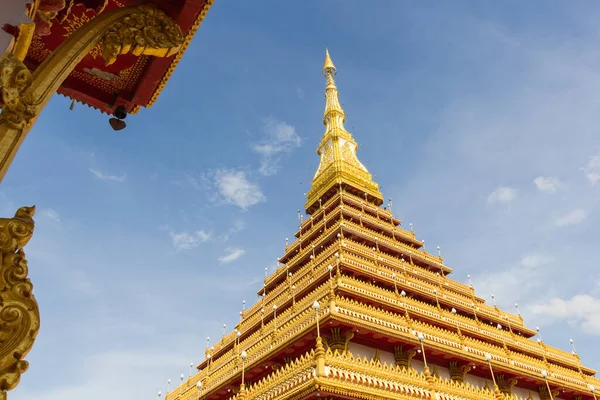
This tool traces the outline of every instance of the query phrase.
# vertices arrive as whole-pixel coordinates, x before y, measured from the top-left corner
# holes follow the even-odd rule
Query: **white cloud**
[[[302,100],[303,98],[304,100],[305,96],[303,89],[299,87],[297,87],[296,90],[297,97]]]
[[[473,277],[473,284],[478,294],[484,297],[494,294],[498,303],[500,306],[511,307],[514,302],[520,300],[520,296],[540,287],[543,283],[540,279],[538,279],[540,267],[550,265],[554,260],[551,256],[540,253],[531,253],[522,256],[518,263],[499,269],[499,272],[483,274]],[[519,291],[514,289],[519,287]]]
[[[189,250],[198,247],[202,243],[211,240],[211,235],[202,230],[199,230],[194,233],[190,234],[186,232],[174,233],[176,232],[171,232],[171,236],[173,245],[177,251],[185,250]]]
[[[119,176],[113,175],[107,175],[95,169],[89,168],[89,170],[95,177],[96,178],[100,180],[107,181],[123,182],[127,179],[125,174]]]
[[[242,220],[235,220],[232,225],[230,232],[236,233],[242,231],[245,227],[245,222]]]
[[[593,186],[600,180],[600,153],[591,158],[586,166],[580,169],[584,172],[586,177]]]
[[[273,118],[265,118],[263,122],[263,130],[266,136],[261,142],[252,145],[252,150],[260,155],[260,165],[259,172],[264,175],[268,176],[273,175],[277,172],[280,159],[280,154],[285,153],[290,153],[301,145],[302,140],[296,132],[294,127],[282,121],[279,121]]]
[[[546,255],[538,253],[534,253],[523,256],[519,262],[521,266],[527,269],[535,269],[539,267],[549,263],[553,261],[553,259]]]
[[[219,257],[219,261],[222,263],[229,263],[234,261],[238,259],[244,255],[245,254],[245,250],[237,248],[227,248],[226,250],[225,248],[225,253],[223,256]]]
[[[43,209],[41,213],[42,216],[52,221],[57,223],[60,222],[60,217],[58,213],[55,210],[51,209]]]
[[[258,185],[248,180],[244,171],[226,170],[217,170],[215,173],[215,181],[219,194],[229,203],[234,204],[243,209],[246,209],[253,205],[266,201],[266,198],[261,191]]]
[[[555,220],[555,224],[560,227],[565,226],[577,224],[583,221],[587,216],[586,212],[581,209],[576,209],[560,217]]]
[[[487,200],[488,204],[503,203],[508,203],[514,200],[517,194],[517,190],[513,188],[501,186],[488,195]]]
[[[551,177],[547,177],[539,176],[533,181],[539,191],[550,194],[555,193],[561,185],[561,181],[557,178]]]
[[[222,239],[225,241],[229,240],[230,236],[234,234],[242,231],[245,227],[245,222],[242,220],[237,220],[233,221],[232,225],[228,231],[222,235]]]
[[[566,320],[573,324],[580,326],[583,331],[587,333],[600,336],[600,299],[591,296],[586,294],[579,294],[567,300],[556,297],[543,304],[536,304],[530,307],[531,312],[535,314],[547,316],[557,320]]]

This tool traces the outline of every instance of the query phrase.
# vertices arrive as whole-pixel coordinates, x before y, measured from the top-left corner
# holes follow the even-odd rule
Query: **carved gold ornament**
[[[16,213],[14,218],[0,218],[0,400],[5,400],[7,396],[6,392],[15,388],[19,382],[21,374],[27,370],[28,362],[23,359],[32,347],[40,326],[40,319],[38,306],[33,293],[33,287],[28,277],[28,269],[23,248],[29,241],[34,231],[34,225],[33,216],[35,212],[35,207],[21,207]]]
[[[6,107],[12,108],[16,106],[22,93],[32,84],[32,74],[24,64],[15,56],[11,53],[6,53],[4,57],[0,61],[0,109],[4,109]]]
[[[121,22],[115,24],[103,38],[102,49],[103,55],[106,65],[114,63],[118,55],[131,53],[137,56],[144,54],[160,57],[168,57],[176,53],[184,43],[185,37],[179,25],[162,11],[151,6],[139,6],[143,13],[130,15]]]

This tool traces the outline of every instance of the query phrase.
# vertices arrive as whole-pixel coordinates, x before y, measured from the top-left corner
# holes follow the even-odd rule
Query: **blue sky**
[[[26,249],[42,317],[42,328],[29,359],[31,366],[10,398],[44,400],[152,398],[167,382],[189,372],[189,363],[202,361],[206,336],[220,338],[223,324],[234,326],[243,300],[254,302],[266,267],[273,268],[297,225],[297,215],[317,165],[316,147],[323,132],[324,82],[320,71],[327,46],[338,69],[337,82],[349,129],[360,144],[359,157],[381,185],[384,196],[394,198],[394,212],[407,225],[410,221],[431,250],[438,244],[457,281],[471,274],[477,293],[489,299],[493,292],[499,304],[512,312],[517,301],[529,327],[540,325],[545,342],[567,350],[572,336],[585,364],[600,369],[600,273],[598,269],[600,170],[600,97],[599,4],[590,0],[575,5],[559,1],[501,2],[378,1],[376,9],[358,1],[286,2],[231,2],[217,0],[156,106],[129,117],[126,131],[112,132],[104,115],[80,105],[69,112],[69,100],[55,96],[26,140],[0,188],[0,212],[9,217],[19,205],[38,205],[36,234]]]

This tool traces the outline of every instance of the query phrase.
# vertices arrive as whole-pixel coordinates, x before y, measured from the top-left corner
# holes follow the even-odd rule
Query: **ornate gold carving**
[[[191,28],[188,32],[180,51],[175,56],[168,69],[166,74],[163,77],[157,88],[152,95],[147,107],[151,107],[156,101],[159,95],[166,85],[171,76],[197,30],[206,16],[210,8],[214,2],[214,0],[206,0],[204,7]],[[130,112],[133,114],[139,110],[139,106]]]
[[[372,359],[373,362],[376,363],[381,363],[380,349],[375,349],[375,353],[373,358]]]
[[[77,4],[83,5],[87,10],[91,10],[98,14],[102,13],[109,0],[86,0],[82,1],[78,0],[37,0],[32,3],[31,12],[31,16],[34,20],[36,33],[42,36],[50,34],[53,21],[55,18],[62,24],[71,14],[72,7]]]
[[[33,216],[35,212],[35,207],[21,207],[16,213],[14,218],[0,218],[0,399],[6,399],[6,392],[15,388],[19,382],[21,374],[27,370],[29,364],[23,359],[32,347],[39,329],[40,321],[38,305],[32,292],[33,287],[27,276],[28,272],[27,263],[23,249],[32,236],[34,228]]]
[[[356,167],[362,169],[361,165],[353,151],[348,141],[347,141],[342,145],[341,150],[342,156],[344,160]]]
[[[328,144],[323,147],[323,166],[325,166],[332,162],[333,162],[334,159],[332,146]]]
[[[316,368],[316,375],[320,377],[326,375],[325,366],[325,350],[322,341],[322,337],[316,337],[316,345],[314,353],[315,364]]]
[[[6,123],[10,128],[21,129],[28,125],[36,115],[36,109],[33,103],[31,96],[25,93],[27,89],[31,86],[33,80],[32,75],[26,66],[11,53],[7,53],[0,62],[0,109],[2,109],[0,116],[0,125]]]
[[[85,13],[78,15],[72,15],[63,22],[62,26],[65,31],[64,37],[68,37],[74,32],[82,26],[89,22],[91,18]]]
[[[25,91],[32,84],[32,74],[28,69],[17,57],[10,53],[6,53],[0,60],[0,109],[9,108],[16,108],[20,98]]]
[[[139,8],[145,12],[138,14],[133,14],[125,18],[122,22],[116,23],[103,39],[102,48],[103,55],[106,65],[114,63],[118,55],[132,53],[138,56],[143,54],[161,57],[168,57],[178,52],[185,40],[183,33],[179,25],[162,11],[152,6],[143,5]]]
[[[496,382],[500,392],[508,395],[512,395],[512,389],[518,382],[518,380],[513,378],[507,379],[504,374],[498,374],[500,375],[496,375]]]
[[[547,386],[539,386],[539,395],[541,400],[551,400],[552,398],[556,398],[561,393],[557,390],[552,390],[552,397],[549,392]]]
[[[342,354],[348,351],[348,346],[349,342],[354,336],[354,332],[348,329],[344,330],[339,328],[334,328],[330,330],[330,335],[325,337],[328,348],[333,352],[337,351],[336,350]]]
[[[33,120],[38,115],[38,105],[33,102],[31,94],[26,94],[21,97],[19,102],[13,107],[4,107],[0,115],[0,126],[5,124],[10,128],[20,130],[30,126]]]
[[[407,368],[411,368],[411,360],[416,354],[416,350],[411,346],[395,346],[394,349],[395,361],[395,365],[400,367]]]
[[[460,361],[450,361],[448,365],[451,381],[464,382],[467,374],[472,368],[471,364],[467,364],[461,365]]]

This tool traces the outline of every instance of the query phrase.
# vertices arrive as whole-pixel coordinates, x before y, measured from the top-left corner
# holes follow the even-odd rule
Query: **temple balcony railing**
[[[498,400],[497,394],[487,388],[475,386],[469,383],[453,381],[435,376],[427,376],[413,368],[408,368],[382,363],[373,359],[355,357],[349,352],[342,353],[327,351],[324,356],[325,375],[317,377],[315,373],[315,354],[313,349],[275,372],[268,375],[248,388],[244,394],[243,399],[265,400],[284,399],[301,393],[309,393],[318,389],[325,393],[335,393],[348,395],[368,392],[372,399],[398,399],[434,397],[443,400],[459,398],[473,400],[487,399]],[[502,399],[526,400],[515,395],[500,394]],[[239,393],[231,400],[242,399]]]
[[[330,288],[325,283],[296,302],[295,312],[290,307],[278,315],[276,320],[271,320],[265,324],[263,330],[258,330],[242,340],[239,344],[226,353],[210,361],[210,366],[203,369],[194,379],[194,384],[208,376],[208,381],[205,385],[207,391],[213,390],[240,372],[239,367],[239,355],[240,349],[245,350],[248,356],[245,363],[247,367],[251,367],[254,363],[267,358],[272,352],[279,351],[293,338],[304,334],[311,329],[315,329],[315,312],[311,307],[315,300],[322,302],[328,295]],[[324,305],[319,312],[321,316],[328,314],[329,310]],[[278,327],[275,332],[274,326]]]
[[[405,254],[407,258],[419,259],[423,262],[435,265],[440,268],[450,271],[452,270],[442,264],[439,258],[417,250],[409,246],[402,243],[396,244],[387,240],[385,236],[378,233],[367,228],[362,227],[347,220],[338,220],[331,226],[326,229],[323,228],[321,234],[316,237],[311,241],[311,245],[320,243],[324,237],[334,232],[339,232],[340,229],[347,231],[370,240],[382,239],[379,244],[385,243],[389,247],[393,247]],[[285,272],[294,269],[298,261],[303,259],[310,255],[312,248],[308,247],[300,251],[286,262],[285,265],[281,266],[269,277],[265,281],[265,286],[269,286],[276,280],[280,280]],[[379,251],[379,255],[389,260],[395,260],[400,261],[400,259],[392,255]],[[434,273],[426,274],[428,271],[423,268],[424,276],[430,276],[432,280],[438,279]],[[312,229],[320,229],[321,225],[316,225]],[[483,302],[484,300],[480,298],[476,298],[477,301]],[[465,286],[457,282],[457,287]],[[291,245],[297,246],[300,240]],[[467,291],[467,288],[462,291]]]
[[[388,272],[390,279],[394,273],[398,278],[409,279],[414,282],[426,285],[431,288],[431,292],[433,295],[433,288],[451,292],[460,298],[467,305],[474,303],[484,304],[485,300],[476,296],[474,298],[473,290],[461,283],[436,274],[402,260],[380,252],[375,253],[366,246],[354,241],[350,239],[344,239],[342,246],[345,257],[353,258],[356,261],[370,266],[370,268],[381,269]],[[520,324],[516,317],[513,317],[516,324]]]
[[[337,195],[331,198],[323,204],[319,211],[312,215],[313,219],[308,218],[301,223],[300,228],[294,235],[296,238],[305,237],[314,231],[315,224],[322,221],[322,217],[326,217],[334,220],[336,216],[330,217],[333,213],[343,207],[350,210],[354,207],[354,215],[357,216],[363,211],[359,210],[360,204],[360,199],[353,195],[344,192],[343,196]],[[395,227],[393,231],[395,235],[399,236],[404,240],[418,247],[422,246],[423,242],[416,239],[414,233],[401,228]],[[370,204],[365,203],[363,207],[376,214],[383,213],[389,218],[393,218],[389,212]],[[371,221],[375,224],[380,224],[383,226],[393,225],[385,221],[380,220],[367,213],[362,213]],[[286,255],[298,249],[297,248],[303,241],[297,240],[286,248]],[[340,203],[339,206],[327,213],[327,209],[331,207],[334,203]],[[267,286],[271,281],[270,277],[266,282]],[[394,222],[400,223],[400,221],[394,218]],[[308,230],[307,225],[312,225]],[[284,260],[286,256],[280,257]],[[354,204],[351,206],[347,203]]]
[[[452,271],[450,267],[445,266],[441,259],[424,251],[418,250],[401,242],[395,242],[386,236],[369,228],[359,225],[344,219],[343,224],[344,231],[345,230],[370,241],[377,242],[379,246],[386,246],[399,252],[408,258],[412,258],[432,267],[438,268],[446,273],[451,273]]]
[[[402,222],[392,216],[390,212],[368,203],[356,196],[347,192],[343,192],[342,196],[338,193],[327,201],[317,212],[312,215],[315,219],[319,220],[323,217],[327,217],[333,213],[331,210],[327,215],[326,210],[334,203],[338,204],[337,209],[341,208],[345,209],[354,210],[354,216],[358,217],[362,216],[376,225],[380,225],[389,229],[393,227],[394,234],[399,236],[403,240],[413,244],[418,248],[423,246],[423,242],[417,239],[413,231],[408,231],[397,226]],[[304,229],[310,222],[309,218],[302,223],[300,230],[295,233],[294,237],[299,237],[300,233],[305,234]],[[381,215],[393,222],[376,218]]]
[[[448,288],[435,284],[430,280],[426,281],[417,277],[425,272],[429,274],[432,273],[406,263],[402,264],[403,268],[386,266],[380,259],[377,264],[370,260],[374,257],[367,247],[346,239],[342,245],[343,250],[342,257],[346,262],[369,272],[379,279],[383,277],[388,284],[393,285],[395,281],[398,286],[432,299],[437,295],[434,291],[440,289],[437,296],[441,299],[441,303],[449,303],[459,309],[463,310],[469,314],[473,312],[473,304],[478,315],[502,325],[508,323],[512,326],[518,327],[533,335],[535,332],[525,327],[521,318],[483,303],[475,303],[472,298],[460,295],[456,289],[457,282],[445,278]],[[346,250],[354,251],[360,253],[363,257],[350,253]],[[404,271],[409,276],[403,276]],[[397,278],[392,278],[395,273]],[[441,277],[437,280],[445,279]]]
[[[281,279],[283,275],[287,273],[287,271],[294,271],[296,268],[298,263],[305,258],[309,258],[312,251],[312,247],[305,247],[295,255],[288,260],[284,265],[279,266],[277,270],[269,277],[265,281],[265,286],[268,287],[275,281]],[[342,221],[337,221],[325,230],[308,243],[315,244],[321,243],[325,237],[329,237],[331,235],[335,235],[340,232],[340,228]],[[316,255],[316,259],[318,260],[322,252]],[[319,229],[319,227],[315,227],[314,229]],[[298,243],[298,241],[293,243]]]
[[[327,377],[321,380],[321,386],[326,392],[329,385],[351,393],[363,393],[368,390],[373,398],[381,399],[434,398],[441,400],[461,399],[476,400],[498,400],[497,396],[493,391],[467,383],[450,380],[434,376],[429,377],[413,368],[407,368],[354,357],[350,352],[343,354],[327,352],[325,364],[328,370]],[[502,399],[519,400],[526,400],[515,395],[502,395]]]
[[[583,377],[577,372],[556,364],[548,363],[525,354],[512,352],[508,358],[503,348],[468,336],[459,337],[458,334],[417,320],[408,321],[399,315],[377,309],[371,306],[341,297],[336,297],[336,312],[335,319],[359,328],[368,330],[403,340],[413,341],[417,347],[418,341],[415,336],[418,331],[424,335],[426,349],[434,350],[472,362],[485,363],[485,353],[490,354],[494,365],[501,363],[501,368],[517,375],[522,375],[538,380],[543,384],[541,370],[548,370],[548,379],[551,385],[562,386],[584,393],[588,393],[588,383],[600,387],[600,380],[591,376]]]
[[[394,220],[394,223],[401,224],[401,221],[393,216],[389,210],[385,210],[370,203],[366,202],[361,198],[343,190],[342,194],[341,199],[344,204],[352,203],[355,208],[363,206],[367,210],[374,214],[381,214],[385,215],[389,219]],[[415,237],[414,232],[406,230],[402,228],[398,228],[402,235],[407,237],[411,241],[415,241],[422,246],[422,242],[417,240]],[[337,195],[338,199],[340,196],[338,193]]]
[[[336,260],[334,254],[340,250],[339,244],[332,244],[326,248],[316,257],[292,275],[290,282],[286,281],[277,286],[275,290],[271,292],[267,292],[266,296],[243,312],[243,317],[237,328],[242,334],[252,330],[260,323],[261,317],[261,310],[265,308],[265,314],[263,318],[268,321],[270,318],[267,312],[275,305],[280,306],[285,303],[291,301],[294,297],[289,290],[291,286],[295,286],[294,293],[301,293],[312,284],[312,282],[327,273],[327,265],[334,264]],[[236,332],[233,331],[226,335],[217,343],[213,347],[212,353],[218,355],[223,349],[233,345],[237,338]],[[307,270],[304,274],[304,267],[315,270],[320,270],[320,275],[309,274]]]
[[[411,343],[417,343],[415,332],[421,332],[425,336],[427,348],[437,350],[473,362],[483,362],[486,352],[491,355],[494,363],[503,363],[503,369],[540,380],[542,370],[547,370],[552,384],[565,386],[575,390],[585,391],[587,383],[600,386],[600,380],[587,376],[583,379],[577,372],[555,364],[548,364],[538,359],[516,352],[510,352],[508,356],[503,348],[468,336],[459,337],[457,333],[417,320],[408,321],[400,315],[386,311],[352,300],[337,296],[335,300],[336,308],[334,318],[355,327],[381,333]],[[273,354],[314,328],[315,318],[311,305],[315,298],[323,300],[329,291],[328,285],[324,284],[301,300],[297,304],[301,311],[281,325],[275,337],[271,335],[273,320],[265,327],[265,333],[256,332],[241,343],[236,349],[245,349],[248,355],[246,366],[251,367],[258,362],[267,360]],[[206,392],[214,390],[241,373],[239,355],[232,350],[230,355],[223,356],[172,393],[169,398],[196,390],[194,384],[203,379]],[[323,322],[331,311],[326,306],[320,310],[320,318]],[[423,304],[413,310],[424,308]],[[432,317],[437,313],[431,312]],[[292,311],[288,309],[285,313]]]
[[[351,289],[362,298],[374,300],[381,305],[392,306],[399,312],[404,312],[404,304],[410,315],[416,316],[448,326],[451,331],[458,326],[463,334],[468,334],[487,337],[491,341],[498,344],[507,346],[517,351],[535,355],[542,361],[544,357],[550,360],[567,365],[576,370],[580,366],[590,374],[595,374],[593,370],[581,366],[579,362],[572,354],[557,348],[546,346],[542,347],[537,343],[505,330],[501,330],[482,323],[478,324],[470,318],[444,310],[439,309],[435,306],[409,297],[398,298],[397,294],[377,286],[343,275],[341,282],[344,290]]]

